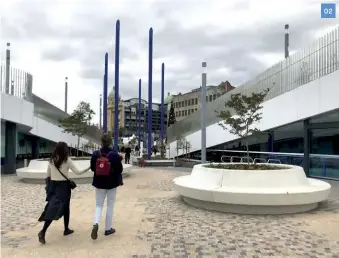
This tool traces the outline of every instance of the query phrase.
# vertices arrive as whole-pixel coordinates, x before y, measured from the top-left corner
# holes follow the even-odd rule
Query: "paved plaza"
[[[197,209],[186,205],[174,191],[172,179],[179,175],[187,175],[187,170],[181,173],[178,169],[142,168],[135,168],[125,180],[125,185],[119,189],[115,209],[114,226],[117,231],[114,236],[103,236],[104,219],[102,219],[99,238],[95,242],[90,239],[95,202],[92,185],[79,185],[74,192],[71,207],[71,227],[76,232],[72,235],[63,237],[63,220],[53,223],[46,236],[47,244],[43,246],[38,243],[37,234],[43,225],[36,221],[44,206],[45,191],[43,185],[24,184],[14,176],[2,176],[1,201],[1,233],[2,257],[18,258],[22,257],[47,258],[79,257],[83,258],[90,257],[132,257],[138,258],[145,257],[251,257],[339,257],[339,199],[333,199],[321,205],[319,209],[310,213],[293,215],[275,216],[255,216],[227,214]]]

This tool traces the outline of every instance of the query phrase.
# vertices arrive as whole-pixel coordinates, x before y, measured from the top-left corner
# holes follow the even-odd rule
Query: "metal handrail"
[[[277,159],[268,159],[267,163],[270,163],[281,164],[281,161]]]
[[[228,161],[224,161],[224,158],[229,158],[230,161],[232,157],[233,156],[229,156],[223,155],[221,158],[221,162],[227,163],[226,162]]]
[[[311,47],[301,50],[282,61],[281,61],[250,80],[218,98],[214,101],[207,104],[206,109],[206,127],[216,123],[221,120],[216,116],[215,111],[219,111],[223,108],[226,101],[230,99],[232,94],[240,93],[243,94],[250,94],[253,92],[261,92],[270,87],[270,91],[264,101],[274,98],[299,87],[305,85],[322,77],[339,70],[338,60],[339,58],[339,33],[339,25],[333,30],[313,43]],[[201,114],[201,109],[197,111],[174,124],[169,127],[167,131],[167,138],[168,142],[176,142],[178,133],[184,137],[200,130],[201,126],[200,118]],[[333,57],[329,58],[328,53],[331,52]],[[305,64],[308,67],[305,71]]]
[[[250,163],[248,162],[253,163],[254,163],[253,159],[250,157],[245,156],[247,157],[242,157],[240,162],[243,163]],[[246,160],[248,161],[243,161]]]
[[[233,163],[234,163],[234,158],[239,159],[240,159],[240,163],[241,161],[241,157],[236,156],[232,156],[230,162]]]
[[[304,153],[293,153],[275,152],[265,152],[253,151],[249,151],[248,153],[251,154],[259,154],[270,155],[275,156],[273,155],[282,156],[287,156],[304,157]],[[328,158],[335,159],[339,159],[339,155],[335,155],[317,154],[310,154],[310,157]],[[212,149],[210,150],[206,150],[209,152],[227,152],[238,153],[242,153],[246,154],[247,152],[248,151],[229,150],[222,150]]]
[[[260,163],[261,162],[256,162],[259,161],[265,161],[261,163],[266,163],[267,163],[266,159],[262,158],[255,158],[253,162],[255,164]]]

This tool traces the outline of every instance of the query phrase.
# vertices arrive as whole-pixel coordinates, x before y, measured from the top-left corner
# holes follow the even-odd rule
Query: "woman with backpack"
[[[105,230],[104,234],[107,236],[115,233],[115,229],[112,226],[113,214],[116,195],[117,187],[123,185],[122,175],[123,167],[120,155],[114,150],[110,147],[112,140],[108,134],[104,134],[101,139],[102,144],[102,148],[100,150],[93,152],[90,163],[91,170],[94,172],[93,181],[92,185],[95,187],[96,193],[96,206],[94,219],[94,223],[91,234],[91,237],[94,241],[98,236],[99,224],[104,204],[105,199],[107,196],[107,204]]]
[[[53,220],[57,220],[63,216],[64,218],[64,237],[75,232],[69,228],[70,210],[71,189],[75,189],[76,185],[73,181],[69,179],[68,172],[70,170],[76,174],[80,175],[88,171],[89,167],[83,170],[79,170],[74,164],[72,160],[69,157],[69,150],[68,145],[64,142],[58,142],[53,152],[47,169],[46,188],[46,192],[47,196],[46,201],[48,202],[43,212],[38,220],[40,222],[44,221],[43,229],[38,233],[39,243],[46,244],[45,238],[46,232]]]

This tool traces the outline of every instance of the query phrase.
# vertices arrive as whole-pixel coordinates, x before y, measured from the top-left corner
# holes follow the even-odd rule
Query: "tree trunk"
[[[79,152],[80,142],[80,137],[78,134],[78,138],[77,149],[77,158],[79,156]]]
[[[249,157],[250,159],[249,154],[249,148],[247,140],[246,139],[246,144],[247,158],[247,162],[249,166]]]
[[[248,135],[249,131],[248,124],[246,126],[246,134],[245,141],[247,156],[247,163],[249,166],[250,161],[249,163],[249,152],[248,139]]]
[[[162,139],[161,144],[161,157],[163,160],[164,156],[164,143]]]

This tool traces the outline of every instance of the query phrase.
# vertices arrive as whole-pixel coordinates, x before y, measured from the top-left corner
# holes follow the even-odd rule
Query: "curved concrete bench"
[[[24,182],[29,183],[34,183],[41,184],[45,183],[46,173],[47,175],[48,160],[39,159],[37,160],[31,160],[28,167],[17,169],[16,172],[17,176]],[[69,171],[69,177],[77,183],[92,183],[93,173],[90,169],[89,171],[81,175],[77,175],[71,171]],[[73,160],[78,169],[82,170],[88,168],[91,160],[87,160]],[[127,176],[132,169],[132,165],[127,164],[123,164],[123,177]]]
[[[331,188],[330,184],[320,180],[307,178],[302,167],[287,165],[281,165],[273,164],[276,166],[283,166],[287,169],[275,170],[260,170],[256,171],[248,170],[233,170],[206,168],[204,165],[195,165],[192,171],[191,175],[178,177],[173,180],[176,191],[183,196],[184,201],[193,206],[208,209],[227,212],[246,214],[276,214],[295,213],[308,211],[317,208],[319,203],[327,199]]]

